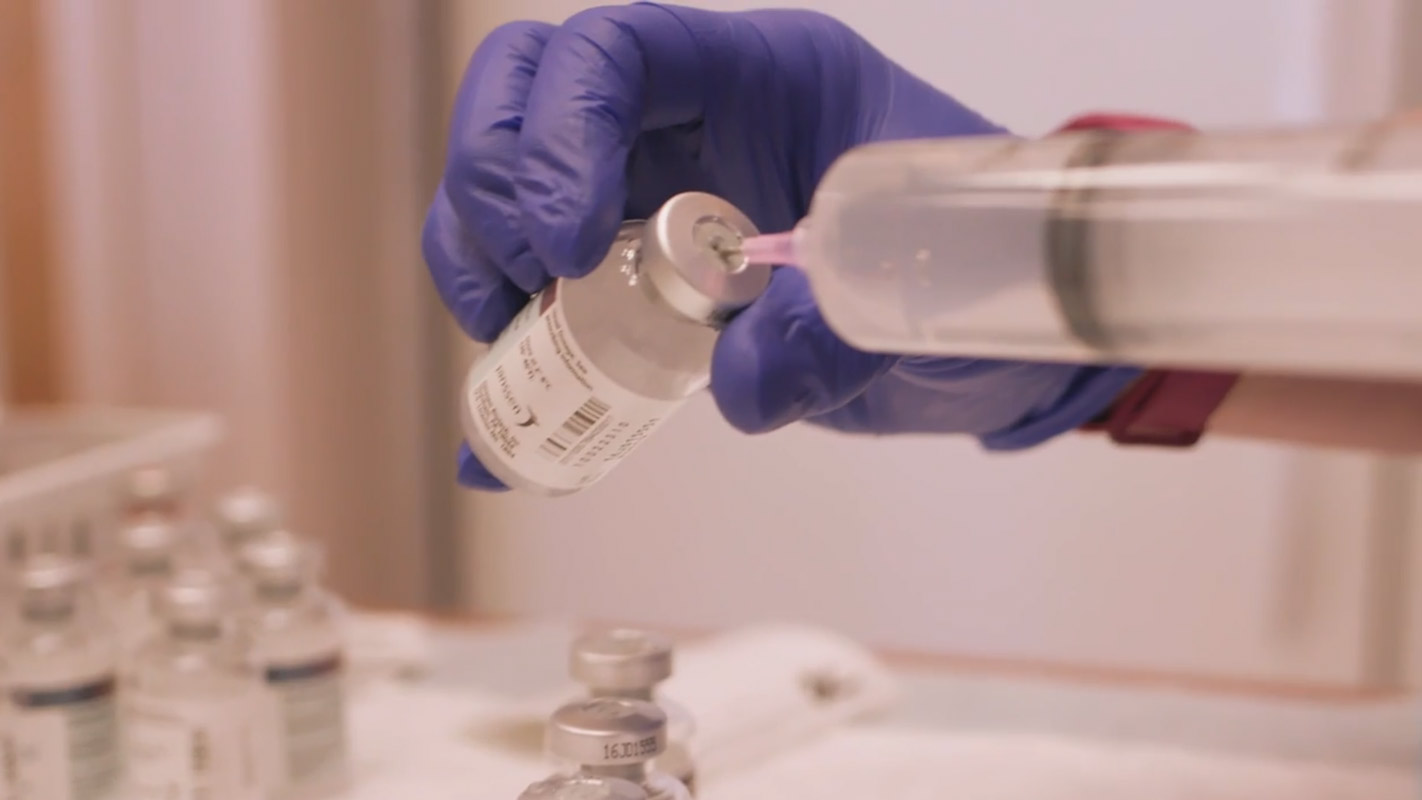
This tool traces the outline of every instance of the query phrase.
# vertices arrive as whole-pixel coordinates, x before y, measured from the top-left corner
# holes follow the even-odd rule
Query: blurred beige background
[[[771,615],[828,623],[881,646],[1149,671],[1364,687],[1400,686],[1421,673],[1422,517],[1415,465],[1366,457],[1217,442],[1188,453],[1122,452],[1096,441],[1066,439],[1027,455],[989,458],[969,443],[934,439],[857,440],[799,428],[756,439],[739,436],[699,399],[615,474],[586,494],[555,501],[461,493],[452,486],[456,384],[475,352],[444,319],[419,262],[418,229],[441,162],[446,111],[467,55],[491,27],[513,18],[561,19],[586,5],[568,0],[302,0],[0,0],[8,19],[34,18],[33,68],[5,80],[35,90],[28,151],[5,146],[0,261],[10,397],[187,406],[221,410],[234,432],[213,474],[218,484],[251,480],[280,491],[297,527],[329,543],[335,582],[365,604],[616,619],[677,627],[719,626]],[[1199,0],[1190,4],[1102,0],[887,0],[782,2],[834,12],[919,74],[1022,133],[1041,134],[1080,110],[1113,109],[1172,115],[1205,127],[1354,118],[1422,102],[1422,18],[1411,0]],[[675,491],[647,491],[651,476],[681,475]],[[41,321],[21,329],[14,308],[38,307]],[[752,8],[748,0],[707,1],[706,8]],[[33,194],[14,181],[28,164]],[[18,378],[36,363],[54,375]]]

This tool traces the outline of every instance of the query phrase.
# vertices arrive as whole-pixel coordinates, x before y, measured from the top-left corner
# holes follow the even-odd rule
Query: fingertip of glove
[[[474,456],[466,443],[461,443],[458,454],[457,480],[460,485],[466,488],[498,492],[507,491],[508,487],[501,481],[490,473]]]
[[[560,157],[546,153],[530,153],[518,182],[523,227],[533,252],[551,277],[576,278],[585,276],[601,262],[620,227],[626,199],[620,176],[593,180],[592,192],[583,190],[586,179],[551,179],[547,176],[570,171],[559,165]]]
[[[806,278],[796,270],[778,270],[765,294],[731,322],[719,338],[713,354],[711,391],[721,413],[732,426],[745,433],[765,433],[813,415],[833,410],[861,394],[868,385],[892,366],[893,357],[858,352],[837,338],[823,321],[810,294]]]
[[[429,274],[442,301],[466,335],[479,342],[492,342],[527,301],[527,295],[507,279],[494,267],[453,215],[442,192],[432,206],[421,233],[421,249]]]

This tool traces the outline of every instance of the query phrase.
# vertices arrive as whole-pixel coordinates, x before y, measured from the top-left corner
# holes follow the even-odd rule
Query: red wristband
[[[1182,447],[1191,446],[1201,438],[1209,420],[1238,380],[1238,374],[1176,370],[1150,370],[1128,388],[1105,413],[1081,428],[1088,431],[1105,431],[1116,443]],[[1089,114],[1072,119],[1061,131],[1108,130],[1125,132],[1157,130],[1194,130],[1189,126],[1176,121],[1126,114]]]
[[[1127,389],[1104,415],[1082,427],[1086,431],[1105,431],[1116,443],[1184,447],[1194,445],[1202,436],[1210,417],[1228,395],[1239,378],[1237,374],[1171,370],[1150,370]]]

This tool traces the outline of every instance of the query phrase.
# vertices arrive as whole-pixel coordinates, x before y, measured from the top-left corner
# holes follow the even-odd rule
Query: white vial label
[[[311,782],[336,781],[343,777],[347,755],[343,662],[339,654],[299,664],[268,666],[265,678],[274,704],[274,714],[282,745],[279,765],[286,784],[299,786]]]
[[[67,689],[12,689],[10,695],[11,709],[5,767],[11,800],[107,800],[116,791],[119,778],[118,730],[114,680],[106,679]]]
[[[522,478],[554,490],[573,490],[595,482],[640,444],[682,402],[651,398],[629,391],[600,371],[589,360],[569,328],[559,297],[560,280],[555,282],[531,300],[470,372],[465,395],[466,435],[479,438],[486,449]]]
[[[214,702],[192,702],[168,699],[136,697],[127,704],[128,769],[132,800],[258,800],[262,792],[253,746],[255,738],[251,729],[254,719],[248,697]]]

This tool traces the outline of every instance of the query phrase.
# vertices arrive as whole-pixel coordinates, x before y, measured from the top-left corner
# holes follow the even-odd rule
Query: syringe
[[[1075,132],[1034,141],[998,136],[874,144],[851,150],[832,165],[813,197],[809,215],[794,231],[746,239],[741,250],[747,262],[802,266],[828,323],[843,339],[862,349],[881,352],[1409,377],[1422,378],[1422,118],[1412,114],[1363,125],[1244,132]]]

